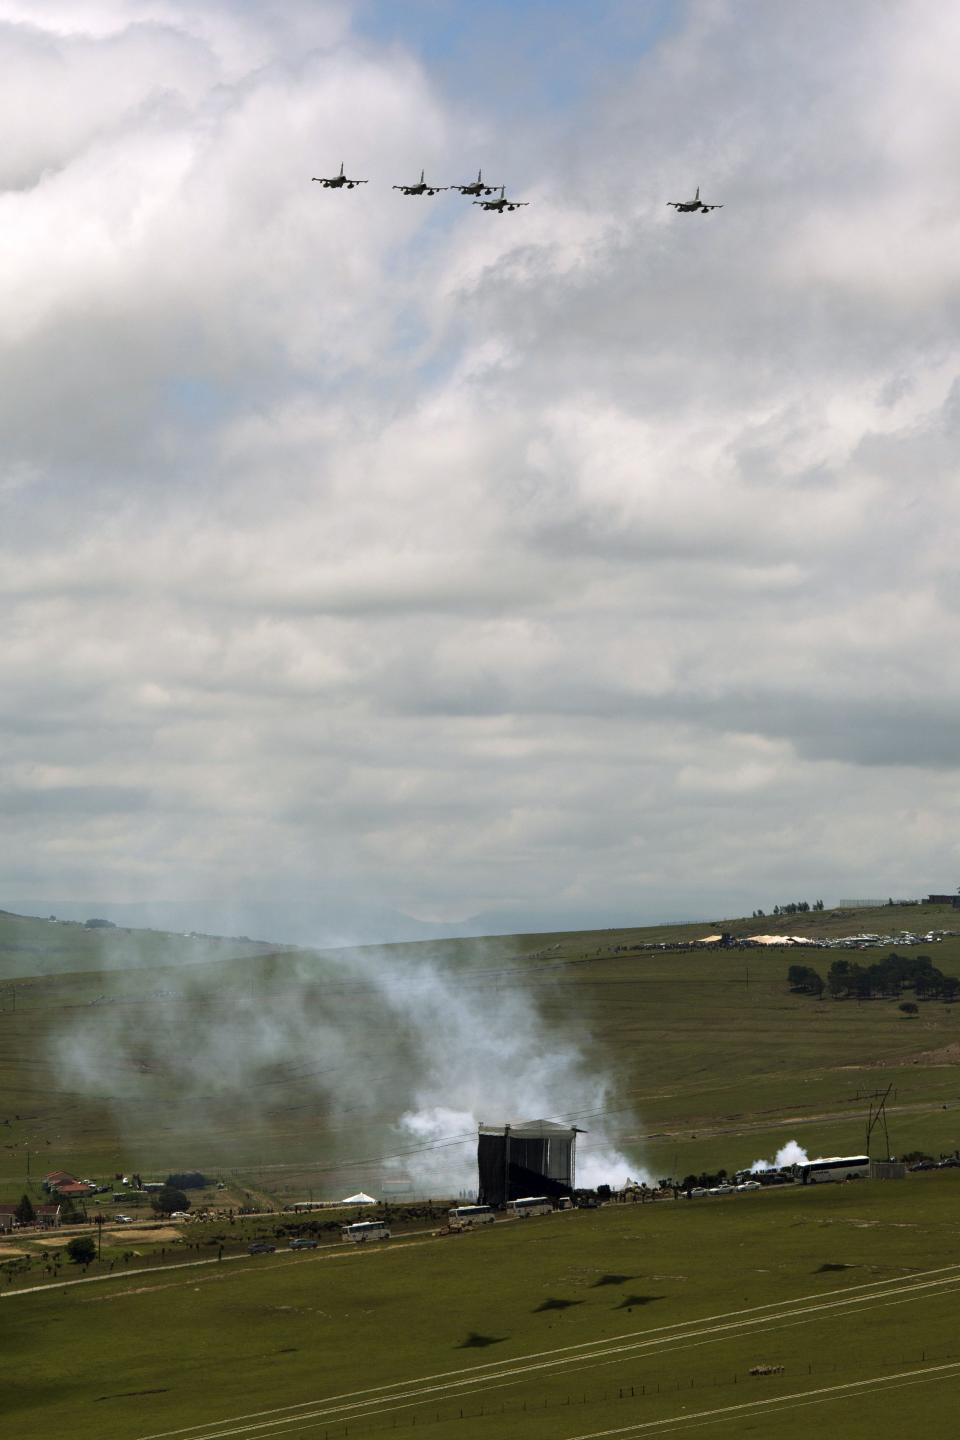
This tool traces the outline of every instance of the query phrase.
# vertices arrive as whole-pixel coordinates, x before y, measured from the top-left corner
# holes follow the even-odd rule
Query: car
[[[248,1247],[248,1254],[252,1255],[259,1254],[271,1254],[276,1252],[276,1246],[265,1242],[253,1242]]]
[[[191,1218],[188,1212],[180,1210],[174,1212],[170,1215],[171,1220],[188,1220]]]
[[[708,1193],[707,1189],[704,1187],[693,1187],[689,1193],[692,1199],[702,1197]]]
[[[318,1248],[319,1242],[317,1239],[309,1237],[296,1237],[289,1241],[288,1248],[292,1250],[307,1249],[313,1249]]]
[[[129,1223],[133,1223],[133,1217],[123,1214],[118,1214],[114,1216],[114,1222],[124,1224]]]
[[[736,1187],[737,1191],[751,1191],[758,1190],[762,1188],[761,1184],[757,1181],[751,1180],[739,1182]]]

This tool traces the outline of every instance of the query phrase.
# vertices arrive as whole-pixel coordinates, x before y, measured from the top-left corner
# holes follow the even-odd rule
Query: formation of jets
[[[463,196],[484,198],[473,198],[473,203],[480,204],[482,208],[502,214],[506,210],[512,211],[530,203],[514,201],[506,197],[504,186],[496,187],[483,180],[481,168],[475,181],[444,186],[428,183],[425,179],[425,170],[421,170],[420,180],[412,184],[395,185],[391,188],[407,196],[433,196],[441,191],[456,190]],[[346,176],[343,161],[339,173],[331,177],[312,177],[313,181],[325,188],[351,188],[369,182],[364,179],[352,179]]]
[[[425,180],[425,170],[421,170],[420,180],[410,185],[395,185],[391,187],[407,196],[433,196],[441,191],[456,190],[463,196],[472,197],[472,203],[480,205],[482,209],[502,214],[507,210],[513,211],[530,203],[511,200],[505,196],[505,186],[494,186],[484,181],[480,169],[476,181],[446,186],[428,184]],[[723,208],[722,204],[708,204],[700,200],[700,189],[698,185],[694,199],[680,202],[666,202],[679,213],[708,213],[719,208]],[[332,177],[312,177],[313,181],[321,184],[325,188],[352,188],[369,182],[365,179],[351,179],[345,175],[344,162],[338,174]]]

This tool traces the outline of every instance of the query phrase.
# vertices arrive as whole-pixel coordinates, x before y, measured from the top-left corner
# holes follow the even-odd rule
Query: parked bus
[[[831,1182],[855,1178],[868,1178],[870,1171],[870,1159],[864,1155],[851,1157],[834,1157],[822,1158],[798,1164],[795,1168],[798,1179],[804,1184]]]
[[[484,1205],[468,1205],[451,1208],[448,1212],[448,1227],[452,1230],[462,1230],[493,1222],[495,1217],[491,1207]]]
[[[356,1243],[362,1243],[379,1240],[387,1240],[391,1238],[391,1232],[383,1221],[369,1221],[343,1225],[341,1229],[341,1241]]]
[[[538,1197],[526,1197],[508,1201],[505,1208],[508,1215],[521,1218],[543,1214],[552,1213],[553,1207],[551,1200],[547,1197],[540,1196]]]

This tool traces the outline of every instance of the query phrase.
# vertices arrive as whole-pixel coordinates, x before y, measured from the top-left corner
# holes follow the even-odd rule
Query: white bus
[[[369,1221],[343,1225],[341,1229],[341,1241],[355,1243],[362,1243],[379,1240],[387,1240],[391,1238],[391,1232],[383,1221]]]
[[[852,1178],[868,1178],[870,1171],[870,1159],[864,1155],[851,1157],[827,1157],[797,1164],[795,1168],[798,1179],[804,1184],[840,1181]]]
[[[538,1197],[525,1197],[507,1201],[505,1208],[508,1215],[521,1218],[538,1215],[552,1213],[553,1206],[551,1201],[548,1197],[540,1196]]]
[[[452,1230],[462,1230],[493,1222],[495,1217],[491,1207],[483,1205],[468,1205],[451,1208],[448,1213],[448,1227]]]

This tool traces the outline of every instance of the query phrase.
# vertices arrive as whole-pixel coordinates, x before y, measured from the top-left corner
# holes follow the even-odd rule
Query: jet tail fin
[[[698,202],[700,197],[699,194],[699,186],[698,184],[696,191],[695,198]]]

